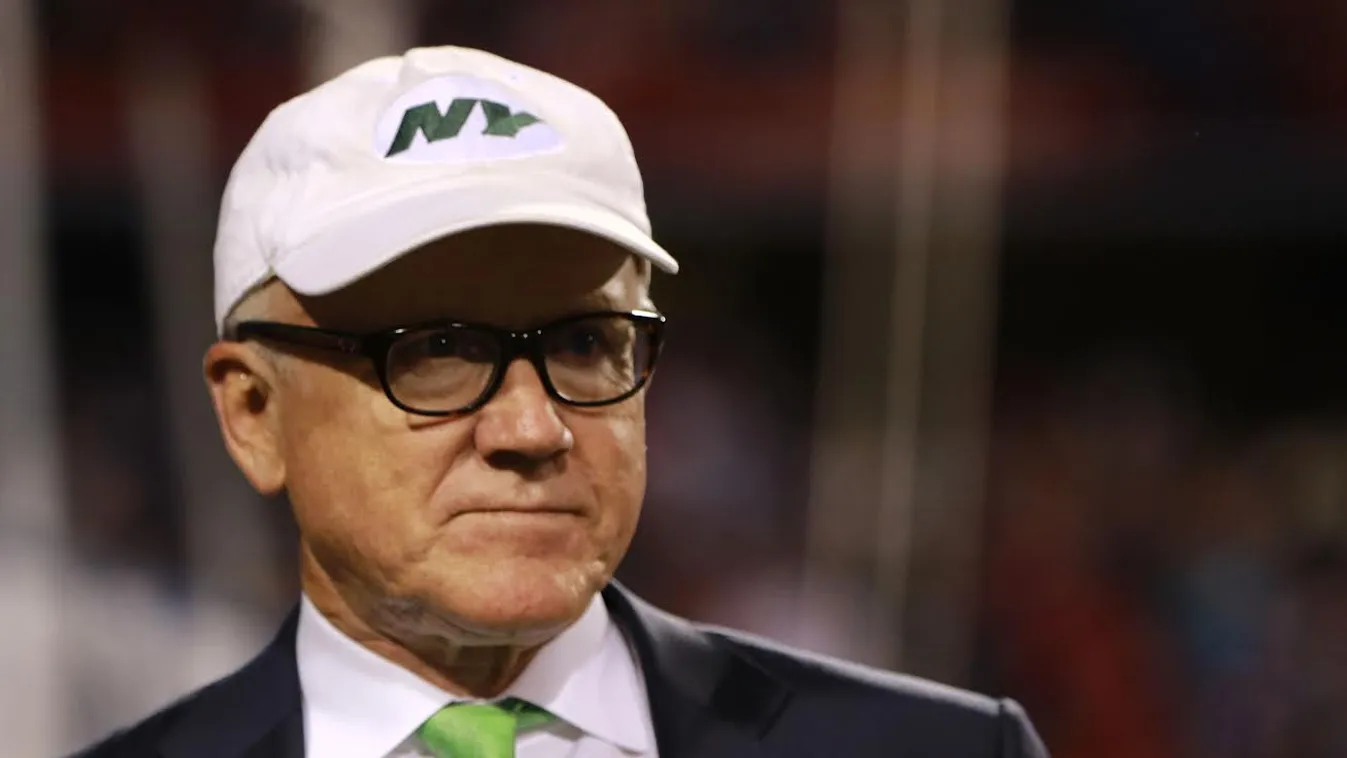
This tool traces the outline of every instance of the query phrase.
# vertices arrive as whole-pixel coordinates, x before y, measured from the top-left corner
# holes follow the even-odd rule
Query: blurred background
[[[356,62],[419,44],[479,46],[569,78],[605,98],[626,122],[642,165],[656,234],[683,262],[682,275],[656,280],[654,298],[671,319],[671,342],[649,400],[651,480],[642,529],[620,578],[670,611],[1022,701],[1057,758],[1303,758],[1347,755],[1347,257],[1347,6],[1335,0],[772,0],[633,2],[629,0],[234,0],[168,4],[146,0],[0,0],[0,723],[7,757],[50,756],[74,749],[242,663],[266,642],[296,597],[294,531],[284,503],[253,496],[223,451],[198,371],[212,334],[210,250],[219,195],[232,162],[271,107]]]

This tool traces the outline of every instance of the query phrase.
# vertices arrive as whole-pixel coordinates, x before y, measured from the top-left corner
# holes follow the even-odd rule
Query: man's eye
[[[458,330],[446,330],[426,334],[417,339],[413,351],[427,358],[457,359],[470,362],[493,362],[495,353],[491,340],[479,334]]]
[[[614,353],[622,351],[617,332],[610,323],[600,320],[589,320],[576,322],[557,329],[548,336],[546,343],[546,352],[550,357],[575,363],[600,361],[613,357]]]
[[[579,325],[564,334],[560,347],[570,354],[577,357],[587,357],[606,351],[608,347],[608,341],[605,334],[598,327]]]

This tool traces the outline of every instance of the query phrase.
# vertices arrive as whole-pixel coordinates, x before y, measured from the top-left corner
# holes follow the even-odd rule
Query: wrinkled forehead
[[[411,252],[377,272],[331,295],[300,298],[301,305],[314,322],[324,327],[363,331],[442,318],[457,318],[514,327],[528,326],[573,313],[597,310],[628,310],[641,305],[645,285],[631,253],[608,240],[570,229],[532,225],[511,225],[476,230],[441,239]]]

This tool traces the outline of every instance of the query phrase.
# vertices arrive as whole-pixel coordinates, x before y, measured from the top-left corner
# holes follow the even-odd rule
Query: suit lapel
[[[658,749],[661,758],[711,758],[758,755],[761,751],[761,738],[767,734],[791,696],[782,683],[746,659],[732,652],[714,637],[635,598],[616,582],[602,593],[611,614],[627,634],[639,658],[648,693]]]
[[[165,735],[159,746],[163,758],[304,758],[301,700],[295,652],[295,639],[298,617],[297,610],[290,615],[266,650],[241,670],[201,692],[187,707],[181,718]]]
[[[242,754],[246,758],[305,758],[302,709],[296,708],[267,731],[250,747]]]

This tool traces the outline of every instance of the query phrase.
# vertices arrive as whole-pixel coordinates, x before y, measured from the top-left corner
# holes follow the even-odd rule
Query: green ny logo
[[[445,112],[441,113],[436,103],[432,101],[409,108],[405,113],[395,137],[385,157],[391,157],[410,148],[417,133],[423,134],[429,143],[457,137],[476,106],[480,105],[487,121],[483,135],[513,138],[523,129],[542,120],[526,112],[512,113],[508,106],[488,100],[457,98],[452,101]]]

